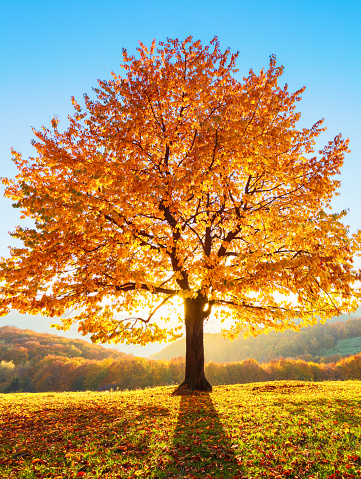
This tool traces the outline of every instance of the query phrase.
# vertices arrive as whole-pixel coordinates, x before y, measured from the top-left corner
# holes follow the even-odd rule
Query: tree
[[[252,72],[240,82],[236,77],[236,54],[221,51],[216,37],[206,47],[189,37],[183,42],[169,39],[148,49],[141,43],[136,57],[123,52],[125,75],[99,82],[95,100],[85,94],[83,107],[73,98],[75,112],[66,131],[60,132],[56,116],[51,127],[35,131],[37,156],[26,160],[17,152],[12,152],[19,171],[15,180],[4,179],[7,197],[12,198],[24,217],[33,218],[34,228],[17,228],[13,236],[23,242],[23,247],[12,248],[10,257],[1,261],[1,279],[2,315],[14,308],[21,312],[60,316],[75,307],[77,315],[61,319],[63,328],[78,320],[81,333],[91,333],[94,341],[118,341],[141,343],[174,339],[180,336],[179,328],[162,327],[153,319],[155,311],[177,296],[183,300],[186,341],[186,363],[183,389],[212,390],[204,374],[203,325],[212,312],[221,322],[227,315],[235,320],[228,333],[233,338],[242,331],[249,334],[300,327],[341,312],[354,310],[359,293],[354,284],[361,276],[353,267],[353,256],[359,249],[358,234],[351,237],[340,219],[345,215],[325,212],[339,185],[338,175],[349,143],[338,135],[314,156],[314,141],[323,130],[321,120],[309,128],[296,129],[300,114],[295,110],[304,88],[292,93],[277,84],[283,70],[271,56],[268,71]],[[149,317],[139,317],[138,307],[149,308]],[[121,319],[116,315],[127,311],[130,317]]]

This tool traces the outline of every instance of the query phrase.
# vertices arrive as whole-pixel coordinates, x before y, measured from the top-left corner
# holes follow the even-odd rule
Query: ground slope
[[[173,388],[158,388],[143,391],[104,393],[16,394],[0,395],[0,476],[5,479],[15,477],[21,479],[40,478],[100,478],[105,479],[126,478],[173,479],[177,478],[230,479],[273,478],[293,479],[299,478],[340,479],[361,477],[361,381],[318,383],[283,381],[268,383],[216,387],[213,393],[179,397],[171,395]]]

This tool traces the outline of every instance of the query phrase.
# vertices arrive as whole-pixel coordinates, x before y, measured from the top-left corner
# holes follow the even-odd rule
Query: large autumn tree
[[[221,322],[226,316],[235,320],[228,334],[233,337],[242,331],[251,334],[301,326],[356,307],[358,292],[354,286],[360,275],[353,267],[353,256],[359,249],[358,236],[350,237],[339,216],[325,213],[339,185],[338,175],[349,143],[338,135],[321,150],[314,153],[315,140],[323,130],[321,120],[309,128],[296,128],[300,115],[295,108],[304,89],[292,93],[277,84],[283,70],[271,56],[268,70],[237,80],[235,65],[237,55],[221,51],[216,37],[207,47],[189,37],[185,41],[171,40],[147,48],[141,44],[136,57],[123,52],[125,74],[99,83],[94,100],[85,94],[83,107],[73,99],[75,112],[66,131],[59,131],[57,118],[52,119],[52,127],[35,131],[37,156],[25,160],[16,151],[13,156],[20,172],[15,180],[4,179],[7,197],[12,198],[24,216],[34,219],[34,228],[17,228],[13,236],[23,241],[23,247],[12,248],[10,257],[1,261],[1,314],[6,314],[11,307],[21,312],[60,317],[70,310],[76,310],[76,316],[62,318],[65,329],[72,322],[79,322],[79,331],[92,334],[93,340],[140,343],[175,339],[180,331],[158,325],[153,313],[175,297],[183,300],[186,341],[186,366],[184,386],[189,389],[212,390],[204,374],[203,326],[212,311]],[[139,315],[139,308],[149,310],[149,316]]]

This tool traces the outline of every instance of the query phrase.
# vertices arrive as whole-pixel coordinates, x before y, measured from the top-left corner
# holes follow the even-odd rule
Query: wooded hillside
[[[13,361],[15,365],[29,361],[36,362],[40,361],[49,355],[71,358],[78,357],[91,360],[102,360],[107,358],[124,359],[133,357],[134,356],[93,344],[83,340],[77,339],[69,339],[61,336],[44,333],[40,333],[27,329],[20,329],[14,326],[5,326],[0,328],[0,359],[4,361]]]

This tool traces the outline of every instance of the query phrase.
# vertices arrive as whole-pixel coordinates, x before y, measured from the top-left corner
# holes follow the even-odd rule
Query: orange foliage
[[[304,88],[292,93],[277,84],[283,70],[271,56],[268,71],[252,72],[242,82],[237,79],[235,65],[237,55],[221,51],[216,37],[207,47],[189,37],[185,41],[171,40],[148,49],[140,43],[137,58],[123,51],[125,77],[114,75],[111,81],[99,81],[95,101],[86,95],[84,108],[73,98],[75,112],[66,131],[61,132],[55,117],[51,127],[35,131],[37,156],[25,160],[14,150],[14,160],[20,172],[15,180],[4,179],[7,197],[15,201],[23,216],[35,220],[34,228],[17,228],[13,236],[23,241],[23,247],[12,248],[10,258],[1,260],[0,269],[1,314],[5,314],[12,308],[22,312],[60,316],[70,309],[77,309],[76,317],[63,319],[64,329],[77,320],[82,333],[91,333],[94,340],[143,343],[177,338],[178,328],[162,328],[152,318],[155,310],[173,297],[188,298],[202,296],[220,320],[229,315],[235,320],[229,334],[232,338],[242,331],[254,334],[272,329],[297,328],[315,321],[315,317],[328,318],[336,312],[354,311],[359,292],[353,285],[361,276],[353,268],[353,257],[360,249],[358,234],[351,237],[340,220],[345,214],[327,214],[325,210],[339,186],[337,178],[349,143],[338,135],[320,151],[314,152],[315,140],[324,129],[321,120],[309,128],[296,128],[300,115],[295,109]],[[150,309],[149,318],[138,318],[139,307]],[[129,319],[119,319],[115,314],[126,311]],[[283,301],[275,293],[284,294]]]

